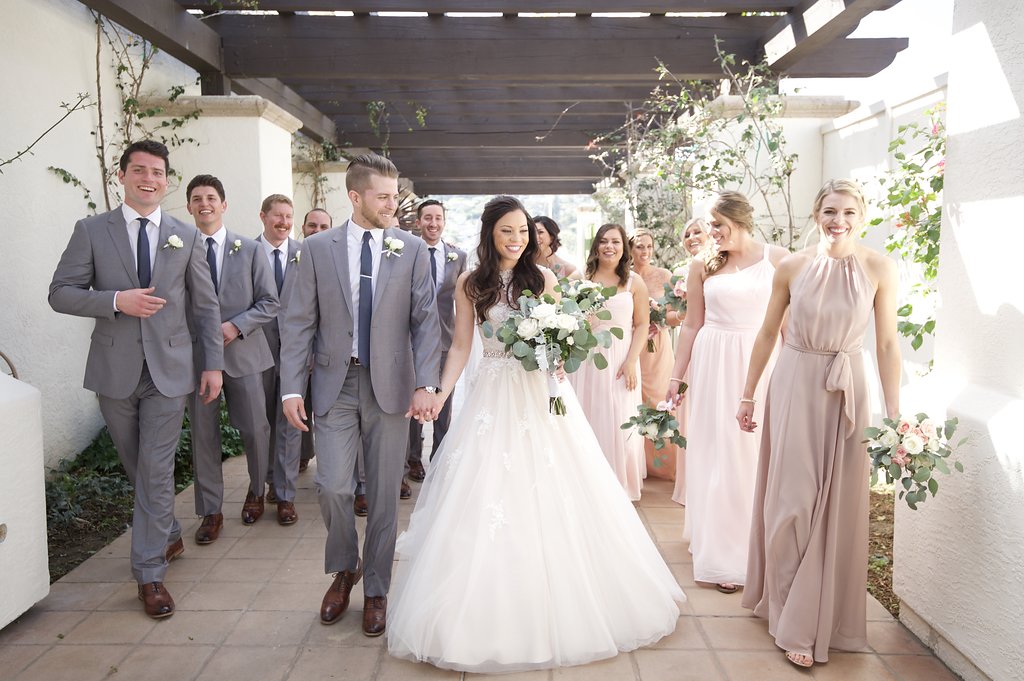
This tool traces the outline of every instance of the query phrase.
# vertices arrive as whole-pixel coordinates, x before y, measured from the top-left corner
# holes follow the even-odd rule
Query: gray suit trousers
[[[350,365],[339,397],[330,409],[316,419],[317,467],[315,482],[322,514],[328,531],[325,550],[325,573],[351,571],[356,568],[359,556],[353,504],[356,461],[361,442],[363,446],[366,480],[366,492],[369,511],[363,550],[364,596],[385,596],[389,589],[397,535],[397,516],[408,429],[404,414],[388,414],[381,409],[373,393],[369,368]]]
[[[138,583],[163,582],[167,569],[166,546],[180,538],[181,528],[174,515],[174,462],[187,396],[167,397],[157,389],[150,375],[147,364],[143,368],[136,390],[126,398],[118,399],[98,395],[100,408],[122,464],[135,488],[131,549],[131,567],[133,576]]]
[[[239,431],[244,446],[250,480],[250,490],[257,496],[262,496],[269,463],[270,441],[270,428],[267,419],[262,373],[233,377],[224,373],[223,392],[227,405],[230,423]],[[204,516],[222,512],[224,489],[222,467],[222,450],[219,419],[220,399],[205,405],[197,390],[190,396],[188,404],[192,437],[192,452],[195,475],[195,506],[197,515]]]
[[[263,380],[266,399],[266,411],[270,429],[270,446],[268,466],[266,476],[267,483],[273,486],[278,499],[284,501],[294,502],[295,498],[299,464],[301,455],[302,432],[291,425],[284,416],[280,386],[279,367],[275,366],[263,372]]]

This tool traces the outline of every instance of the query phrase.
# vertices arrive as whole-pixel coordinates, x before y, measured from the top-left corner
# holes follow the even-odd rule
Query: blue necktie
[[[216,253],[216,242],[213,237],[209,237],[206,239],[208,248],[207,247],[206,257],[211,273],[212,279],[216,292],[219,292]]]
[[[284,280],[284,274],[281,259],[281,251],[278,249],[274,249],[274,275],[278,294],[280,294],[283,288]]]
[[[149,288],[151,280],[151,272],[150,249],[147,231],[147,225],[150,221],[146,218],[139,218],[140,227],[137,242],[137,269],[140,286],[142,288]]]
[[[371,235],[370,231],[364,231],[361,250],[360,269],[358,336],[358,358],[360,363],[365,366],[369,366],[370,356],[370,332],[372,313],[373,291],[371,241]]]
[[[429,247],[428,249],[430,253],[430,265],[432,282],[436,290],[437,287],[437,269],[435,257],[436,247]]]

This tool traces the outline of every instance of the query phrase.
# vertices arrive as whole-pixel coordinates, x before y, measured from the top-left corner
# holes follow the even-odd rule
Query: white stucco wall
[[[89,213],[80,191],[68,186],[46,169],[49,165],[61,166],[74,173],[101,198],[99,173],[91,134],[98,118],[96,107],[74,113],[35,147],[32,154],[4,168],[0,180],[0,201],[4,207],[0,244],[0,346],[13,360],[23,380],[42,391],[45,460],[48,466],[81,450],[97,433],[102,424],[94,395],[81,388],[92,320],[55,314],[46,303],[48,284],[76,220]],[[61,101],[74,101],[78,92],[95,93],[95,25],[91,15],[78,0],[8,0],[4,4],[5,21],[0,22],[0,62],[9,67],[0,69],[0,125],[0,158],[10,158],[26,146],[62,115]],[[145,81],[154,93],[165,93],[170,84],[195,88],[196,73],[162,53],[155,58]],[[102,54],[104,115],[110,122],[118,109],[110,52],[104,40]]]
[[[323,173],[326,179],[324,200],[320,206],[313,206],[312,195],[313,184],[311,163],[300,161],[293,165],[295,215],[296,226],[306,213],[314,207],[325,208],[331,216],[335,226],[340,225],[352,215],[352,204],[348,197],[345,185],[347,162],[332,162],[324,164]]]
[[[911,385],[903,397],[907,406],[919,404],[937,415],[957,416],[970,440],[957,454],[967,467],[966,474],[942,477],[940,495],[915,513],[900,507],[896,517],[894,588],[903,601],[902,619],[965,679],[1024,679],[1024,616],[1024,447],[1019,432],[1024,419],[1024,363],[1020,351],[1024,330],[1024,297],[1019,258],[1024,245],[1020,216],[1024,211],[1024,41],[1024,18],[1017,0],[991,0],[983,3],[957,0],[954,9],[954,60],[950,70],[948,90],[948,146],[939,288],[942,297],[935,350],[936,369],[928,379]]]

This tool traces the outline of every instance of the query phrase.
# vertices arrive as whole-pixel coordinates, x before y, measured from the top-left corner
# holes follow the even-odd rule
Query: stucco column
[[[964,475],[939,476],[940,494],[913,512],[897,501],[894,588],[902,600],[901,620],[964,679],[1024,679],[1024,472],[1024,281],[1021,258],[1024,251],[1024,120],[1020,109],[1024,103],[1024,18],[1017,0],[956,1],[954,11],[954,55],[948,83],[948,140],[939,286],[941,305],[938,313],[934,372],[905,390],[900,404],[905,412],[926,411],[936,417],[958,416],[961,433],[971,438],[955,455],[967,467]]]
[[[198,118],[187,123],[178,134],[196,141],[171,148],[171,164],[180,175],[181,187],[168,193],[162,207],[175,216],[192,223],[185,209],[187,199],[185,191],[188,181],[197,174],[213,174],[223,182],[227,196],[228,208],[224,223],[231,229],[249,237],[256,237],[263,230],[258,215],[262,199],[269,194],[278,193],[292,197],[294,185],[292,171],[292,135],[301,127],[301,121],[266,99],[256,96],[184,96],[169,104],[164,100],[145,101],[142,108],[159,106],[162,110],[156,121],[179,117],[197,109],[201,112]]]

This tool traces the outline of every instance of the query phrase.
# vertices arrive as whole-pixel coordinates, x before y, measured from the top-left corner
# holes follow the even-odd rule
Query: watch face
[[[431,394],[435,394],[438,392],[438,388],[435,386],[425,386],[425,388],[424,388],[426,392]]]

